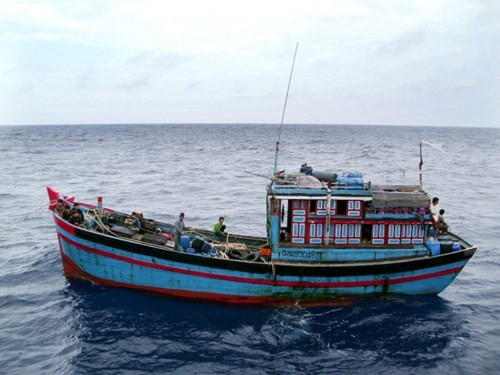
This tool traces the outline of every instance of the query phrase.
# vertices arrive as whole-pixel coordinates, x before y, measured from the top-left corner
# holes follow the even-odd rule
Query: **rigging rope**
[[[5,230],[8,229],[9,229],[13,226],[20,222],[20,221],[28,219],[35,213],[47,207],[47,205],[45,202],[42,206],[27,214],[17,220],[16,220],[12,222],[7,226],[1,229]]]

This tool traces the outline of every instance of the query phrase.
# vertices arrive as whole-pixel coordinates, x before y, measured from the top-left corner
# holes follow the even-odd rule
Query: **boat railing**
[[[309,192],[317,191],[326,193],[329,187],[333,191],[362,191],[367,192],[371,191],[371,182],[362,182],[356,183],[339,181],[329,182],[321,182],[318,184],[309,184],[299,183],[292,180],[287,180],[283,181],[279,180],[278,181],[274,181],[271,187],[272,191],[276,193],[290,191],[296,192],[301,190]]]

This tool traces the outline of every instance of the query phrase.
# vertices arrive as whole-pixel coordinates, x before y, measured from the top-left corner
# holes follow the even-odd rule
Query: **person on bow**
[[[439,213],[438,222],[438,227],[439,233],[447,233],[450,227],[449,226],[446,222],[444,218],[445,211],[444,209],[440,209]]]
[[[65,208],[62,214],[63,219],[67,220],[71,217],[72,213],[72,211],[70,205],[66,204],[65,207]]]
[[[75,211],[79,214],[82,224],[85,220],[85,218],[83,212],[80,208],[80,204],[75,202],[73,206],[73,211]]]

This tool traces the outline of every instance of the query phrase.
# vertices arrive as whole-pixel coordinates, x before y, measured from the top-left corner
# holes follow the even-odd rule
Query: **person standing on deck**
[[[180,213],[179,218],[175,223],[174,228],[174,249],[178,251],[180,240],[181,235],[182,237],[183,231],[184,231],[192,229],[188,227],[186,227],[184,220],[184,213]]]

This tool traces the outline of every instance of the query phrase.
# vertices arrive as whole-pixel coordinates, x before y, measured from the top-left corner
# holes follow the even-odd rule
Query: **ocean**
[[[226,218],[227,231],[251,235],[265,235],[265,188],[273,169],[278,125],[222,124],[134,125],[0,126],[0,208],[0,374],[167,374],[378,374],[500,374],[500,261],[497,254],[500,241],[500,202],[497,195],[500,184],[500,129],[433,127],[341,125],[284,125],[281,137],[278,165],[288,172],[296,172],[304,162],[319,171],[358,171],[374,183],[418,184],[419,144],[421,140],[442,145],[443,151],[423,145],[423,185],[431,195],[438,196],[452,230],[478,247],[478,251],[451,286],[438,296],[411,297],[397,296],[343,299],[330,306],[241,307],[162,298],[138,292],[70,280],[64,278],[54,224],[47,208],[46,186],[51,186],[65,195],[75,195],[77,201],[94,202],[102,195],[105,205],[124,212],[138,211],[149,217],[173,223],[180,212],[185,212],[187,225],[211,229],[220,215]]]

